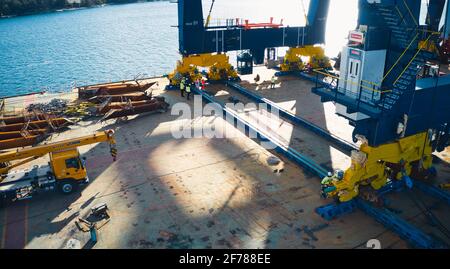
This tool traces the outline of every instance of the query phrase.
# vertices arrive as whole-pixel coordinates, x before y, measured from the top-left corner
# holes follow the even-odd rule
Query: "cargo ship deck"
[[[54,194],[17,202],[0,209],[0,239],[2,248],[66,248],[70,239],[77,239],[83,248],[273,248],[305,249],[324,248],[365,248],[369,239],[379,239],[383,248],[410,248],[407,243],[360,210],[332,221],[326,221],[314,212],[316,208],[331,202],[320,197],[320,179],[286,158],[261,146],[258,141],[250,139],[219,116],[202,116],[186,121],[168,112],[134,117],[123,123],[88,121],[79,122],[68,130],[53,136],[46,141],[57,141],[107,129],[115,129],[119,158],[113,163],[107,144],[81,147],[80,151],[87,159],[87,167],[90,183],[77,193],[66,196]],[[293,76],[279,77],[275,89],[270,89],[270,78],[275,71],[259,67],[254,72],[260,74],[262,83],[254,84],[253,75],[242,77],[240,84],[295,114],[350,142],[352,129],[346,120],[335,115],[334,103],[321,104],[319,97],[311,93],[312,83]],[[334,146],[318,138],[309,131],[285,121],[267,122],[283,143],[309,156],[326,168],[347,168],[350,158]],[[425,215],[406,194],[389,194],[392,205],[402,218],[449,244],[447,238],[429,224]],[[112,219],[98,231],[98,242],[93,246],[89,245],[89,233],[82,233],[75,224],[76,219],[89,215],[91,207],[99,203],[107,203]],[[208,138],[204,137],[175,139],[172,134],[174,127],[182,125],[197,128],[214,127],[233,129],[232,135],[227,138]],[[73,100],[77,97],[76,93],[53,95],[34,95],[5,99],[6,110],[16,110],[40,99],[62,97]],[[194,101],[186,101],[178,91],[166,91],[167,79],[156,78],[158,85],[153,94],[165,97],[170,106],[184,101],[193,109]],[[232,96],[246,104],[251,101],[224,84],[209,85],[206,90],[225,103]],[[449,205],[437,201],[418,192],[419,196],[433,209],[433,213],[444,223],[450,223]],[[438,173],[437,182],[444,182],[450,178],[450,148],[436,156]],[[267,159],[275,155],[282,160],[277,166],[270,165]],[[257,110],[240,112],[250,121],[253,113],[261,113]],[[49,160],[43,158],[31,164],[43,164]]]

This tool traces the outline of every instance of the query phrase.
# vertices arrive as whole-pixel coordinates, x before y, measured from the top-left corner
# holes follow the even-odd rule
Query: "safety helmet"
[[[332,172],[328,172],[328,177],[331,177],[332,176]]]

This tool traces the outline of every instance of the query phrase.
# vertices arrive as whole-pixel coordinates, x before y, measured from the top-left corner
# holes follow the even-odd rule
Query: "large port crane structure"
[[[449,202],[449,195],[435,187],[413,179],[428,178],[436,173],[432,166],[433,152],[444,150],[450,142],[450,76],[429,73],[429,63],[438,57],[438,42],[442,35],[439,23],[445,8],[445,0],[430,0],[427,6],[427,18],[425,24],[420,24],[421,0],[359,0],[358,28],[349,34],[349,44],[343,48],[340,74],[334,76],[325,70],[315,70],[319,79],[333,76],[335,83],[328,84],[321,81],[311,90],[322,97],[322,102],[335,102],[337,114],[347,119],[354,128],[353,141],[361,144],[352,153],[352,163],[340,178],[335,178],[324,192],[326,197],[333,197],[338,202],[318,209],[318,213],[328,219],[350,212],[358,207],[418,247],[431,248],[443,246],[415,227],[393,214],[373,207],[358,197],[360,187],[371,186],[379,196],[399,189],[416,187],[428,194]],[[327,16],[330,2],[326,0],[311,0],[308,15],[308,24],[304,27],[284,27],[280,25],[246,28],[241,25],[211,26],[203,23],[201,0],[178,0],[180,51],[184,61],[189,62],[189,57],[213,57],[232,50],[249,50],[255,63],[263,62],[265,49],[276,47],[300,48],[324,43]],[[315,163],[305,156],[278,145],[278,151],[303,166],[310,169],[320,177],[325,177],[327,173]],[[214,98],[203,92],[198,92],[207,102],[215,102]],[[238,116],[234,115],[235,121],[243,122],[249,130],[257,128],[248,124]],[[224,106],[224,114],[234,114]],[[263,133],[258,134],[263,138],[272,140]]]
[[[182,60],[178,62],[176,70],[168,76],[172,85],[178,85],[182,75],[196,80],[196,67],[211,67],[208,75],[210,80],[218,80],[232,78],[237,78],[237,74],[224,53],[232,51],[247,51],[251,56],[251,60],[245,64],[262,64],[265,58],[266,50],[278,47],[303,48],[325,43],[325,33],[329,4],[329,0],[312,0],[306,17],[307,25],[300,27],[292,27],[286,26],[281,23],[277,24],[272,21],[268,23],[251,23],[231,18],[221,25],[210,25],[211,10],[205,21],[203,14],[202,0],[178,0],[178,19],[179,51],[182,56]],[[323,50],[311,49],[307,50],[303,49],[299,52],[311,57],[323,57]],[[292,50],[292,58],[299,57],[298,50]]]

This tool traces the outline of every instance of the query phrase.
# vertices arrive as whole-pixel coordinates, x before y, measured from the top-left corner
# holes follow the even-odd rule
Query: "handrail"
[[[322,69],[315,69],[312,71],[322,75],[336,79],[346,82],[350,82],[351,84],[356,85],[373,92],[378,93],[384,94],[385,93],[392,92],[392,90],[379,90],[368,87],[352,81],[341,79],[339,77],[323,72],[319,71]],[[373,85],[378,87],[375,83],[363,80],[360,81],[365,82]]]
[[[398,64],[403,57],[410,48],[414,42],[419,36],[418,32],[416,35],[405,49],[403,53],[402,53],[394,64],[390,69],[385,75],[382,80],[382,82],[385,80],[392,71]],[[405,28],[405,30],[413,30],[425,32],[428,32],[432,34],[440,34],[439,32],[423,29]],[[417,26],[418,24],[413,15],[407,3],[403,0],[404,4],[412,18],[413,18],[415,22]],[[402,13],[399,9],[397,4],[396,8],[400,15],[401,16],[404,18]],[[417,53],[413,58],[408,65],[409,66],[410,64],[414,59],[417,55]],[[394,84],[398,81],[398,77],[396,81]],[[403,74],[405,72],[402,72],[402,76]]]
[[[378,105],[382,104],[381,105],[381,109],[384,111],[387,98],[394,101],[397,100],[387,95],[383,93],[393,92],[391,90],[383,91],[376,90],[372,89],[368,89],[372,91],[372,98],[370,103],[369,101],[369,104]],[[322,72],[319,70],[313,70],[316,74],[316,86],[317,88],[318,80],[318,75],[321,74],[337,79],[340,79],[335,76]],[[361,88],[364,86],[360,85],[359,86],[359,93],[357,98],[358,104],[357,102],[357,107],[359,108],[361,102],[368,103],[363,100],[362,99],[362,92]],[[331,86],[330,90],[335,91],[336,99],[337,95],[340,90],[344,90],[344,95],[347,90],[343,88],[339,87],[339,85],[333,88],[331,84],[329,85]],[[376,100],[374,96],[375,91],[380,93],[380,99]]]
[[[284,19],[280,17],[280,23],[274,23],[275,19],[274,17],[270,17],[269,19],[269,23],[268,22],[256,23],[250,23],[249,20],[242,18],[215,18],[211,17],[203,20],[206,29],[207,28],[228,27],[232,27],[245,26],[248,21],[248,24],[270,24],[270,23],[275,24],[282,26],[283,24]],[[230,21],[233,24],[229,24]]]
[[[418,38],[419,34],[418,32],[416,35],[404,51],[399,57],[392,67],[390,69],[385,75],[382,80],[383,81],[385,80],[392,71],[397,65],[409,49],[417,38]]]
[[[439,31],[435,31],[426,29],[422,29],[418,28],[419,29],[408,28],[404,28],[407,30],[415,30],[424,32],[433,34],[434,35],[439,35],[443,32]]]
[[[425,46],[420,46],[419,48],[408,64],[406,66],[399,76],[398,77],[393,84],[395,85],[398,81],[403,75],[417,56],[422,50],[424,47]],[[425,41],[425,45],[428,42],[433,35],[432,33],[431,36],[430,34],[426,40]]]
[[[398,64],[403,57],[404,55],[405,57],[406,53],[411,47],[415,41],[419,36],[419,33],[417,33],[408,45],[403,52],[389,70],[384,76],[381,83],[380,84],[375,83],[368,81],[361,80],[369,84],[373,85],[377,87],[381,87],[381,84],[388,76]],[[417,30],[427,32],[432,32],[434,35],[435,33],[435,32],[423,29],[405,28],[405,30]],[[399,10],[397,5],[396,4],[396,8],[402,18],[402,22],[403,20],[403,15],[400,10]],[[407,7],[408,9],[409,11],[409,7]]]
[[[413,14],[411,10],[405,0],[403,0],[403,2],[405,5],[409,13],[414,21],[414,23],[418,26],[419,24]]]
[[[405,22],[405,17],[401,11],[400,10],[397,4],[395,7],[397,11],[398,12],[401,19],[400,24],[404,23],[403,22],[407,25],[406,20]]]

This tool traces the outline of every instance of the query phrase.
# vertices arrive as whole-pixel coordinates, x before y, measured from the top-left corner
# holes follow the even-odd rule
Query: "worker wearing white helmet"
[[[321,183],[323,185],[330,185],[332,183],[333,179],[333,174],[332,172],[328,172],[327,176],[324,178],[323,179]]]
[[[321,181],[321,195],[323,198],[327,198],[327,194],[326,192],[327,188],[331,187],[333,182],[334,177],[332,172],[328,172],[326,177]]]

